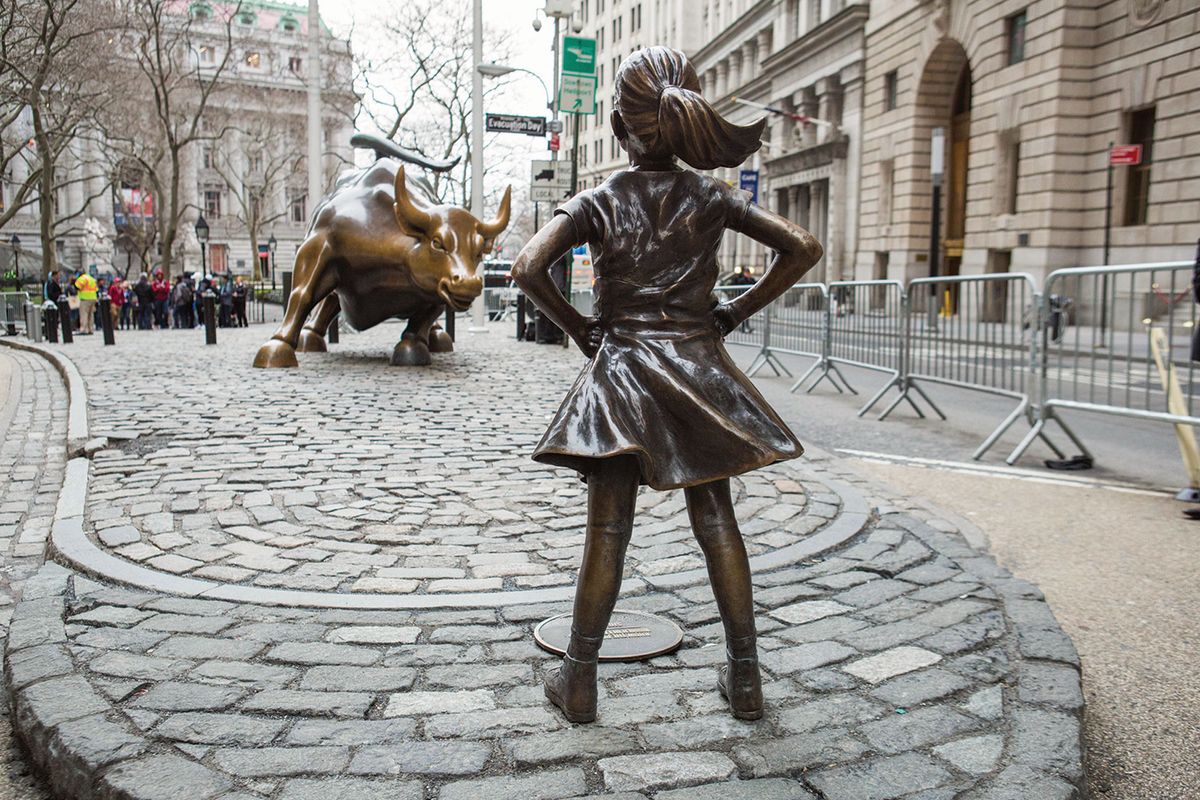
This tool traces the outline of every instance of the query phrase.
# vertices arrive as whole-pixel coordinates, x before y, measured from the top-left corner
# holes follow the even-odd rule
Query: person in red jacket
[[[155,321],[160,330],[166,329],[168,325],[168,304],[171,291],[171,286],[169,281],[165,279],[162,270],[157,270],[154,274],[154,280],[151,285],[154,304],[153,308]]]
[[[110,283],[107,292],[110,299],[110,314],[112,322],[112,327],[115,331],[119,326],[121,311],[125,301],[125,290],[122,281],[115,277]]]

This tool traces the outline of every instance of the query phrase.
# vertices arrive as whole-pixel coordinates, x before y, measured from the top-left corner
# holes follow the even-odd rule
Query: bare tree
[[[305,118],[274,110],[264,110],[264,113],[244,115],[246,122],[239,124],[227,133],[225,140],[212,151],[209,164],[227,186],[233,201],[236,219],[244,226],[249,237],[254,265],[253,280],[261,280],[258,246],[266,227],[288,214],[287,204],[278,202],[293,176],[304,173],[306,160],[304,153],[291,147],[291,143],[303,140],[305,133]]]
[[[431,0],[413,0],[395,8],[378,26],[385,43],[377,47],[388,55],[372,59],[370,50],[357,53],[359,87],[362,97],[357,124],[373,126],[389,138],[432,159],[462,158],[454,172],[429,176],[439,200],[469,206],[470,192],[471,111],[473,83],[472,26],[469,4],[446,4]],[[485,30],[485,48],[492,60],[505,61],[513,56],[511,36]],[[492,136],[485,141],[490,155],[484,172],[502,167],[508,149],[499,138]],[[484,84],[484,104],[502,97],[508,81],[492,79]]]
[[[88,208],[90,201],[108,192],[107,175],[100,162],[98,111],[110,101],[112,86],[103,79],[104,68],[111,59],[120,18],[113,0],[29,0],[6,4],[0,35],[0,172],[13,175],[12,168],[21,163],[25,177],[19,180],[7,206],[0,211],[0,226],[10,221],[17,212],[33,203],[37,203],[43,274],[55,267],[56,237]],[[58,204],[60,194],[75,187],[84,188],[84,201],[67,210]]]
[[[222,138],[227,127],[211,124],[207,112],[228,84],[223,79],[235,63],[233,24],[241,4],[188,7],[172,0],[123,0],[128,13],[125,39],[133,56],[126,68],[128,76],[127,102],[112,105],[106,126],[109,140],[121,161],[136,164],[144,187],[154,195],[156,236],[161,249],[161,268],[170,275],[187,207],[182,190],[185,151],[201,142]]]

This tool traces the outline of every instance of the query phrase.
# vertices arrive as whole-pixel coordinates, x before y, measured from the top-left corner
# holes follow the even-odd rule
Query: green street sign
[[[564,113],[591,115],[596,113],[596,102],[595,97],[597,82],[595,76],[576,75],[564,73],[561,77],[561,85],[559,97],[559,110]]]
[[[583,75],[596,75],[596,39],[568,36],[564,37],[562,67],[562,72]]]

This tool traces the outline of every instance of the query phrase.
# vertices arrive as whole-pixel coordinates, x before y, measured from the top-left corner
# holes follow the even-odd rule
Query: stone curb
[[[69,402],[68,409],[67,438],[68,455],[72,457],[84,451],[90,440],[87,407],[87,391],[83,378],[77,367],[69,358],[50,348],[40,345],[0,337],[0,344],[15,349],[35,353],[49,360],[62,377],[67,389]]]

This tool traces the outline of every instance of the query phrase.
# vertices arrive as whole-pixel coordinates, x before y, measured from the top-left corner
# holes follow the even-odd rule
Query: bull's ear
[[[394,211],[398,222],[403,228],[420,233],[428,233],[433,226],[432,216],[415,205],[409,193],[406,181],[404,167],[399,167],[396,174],[394,186]]]

